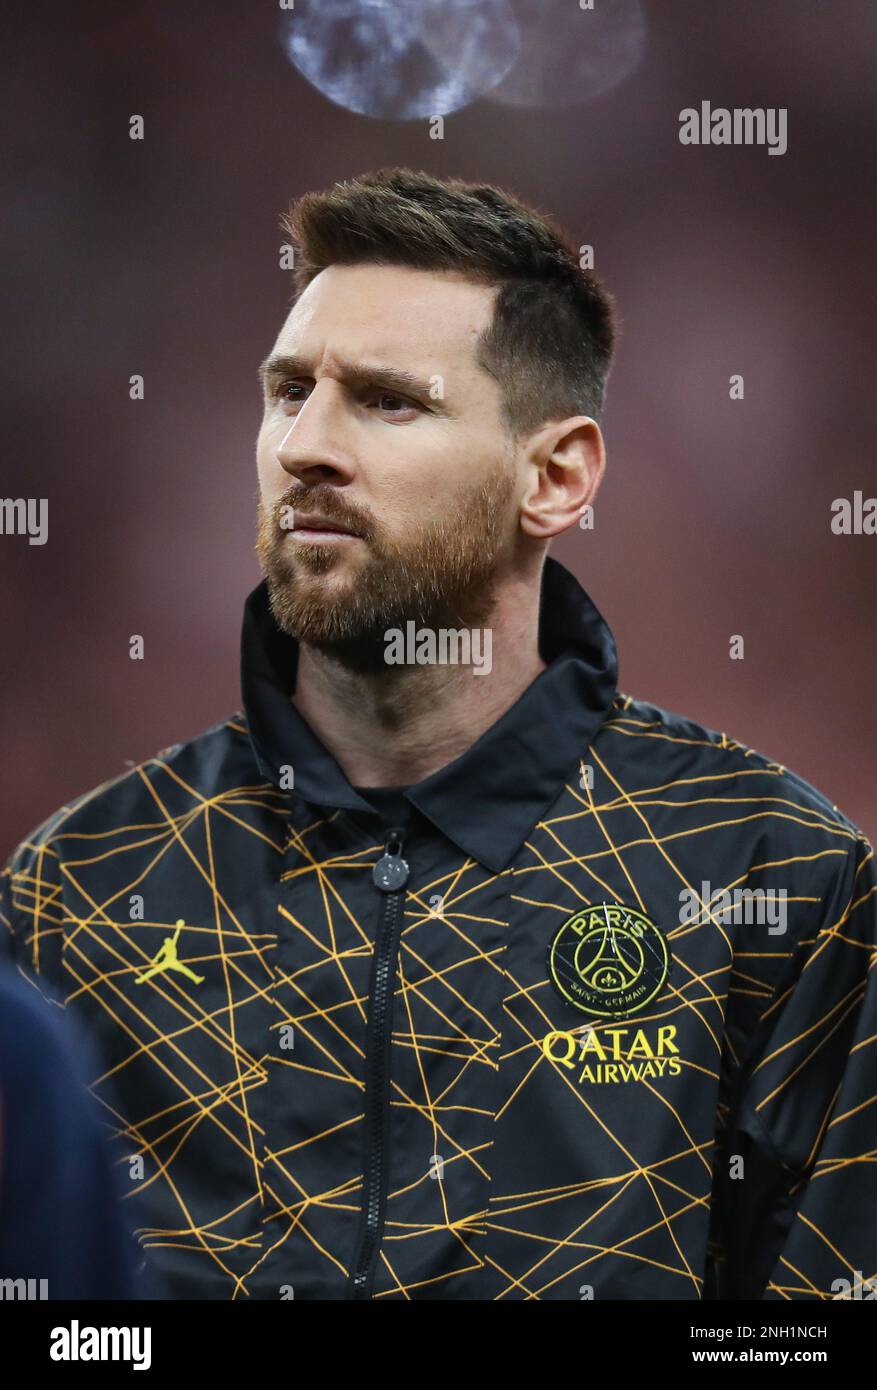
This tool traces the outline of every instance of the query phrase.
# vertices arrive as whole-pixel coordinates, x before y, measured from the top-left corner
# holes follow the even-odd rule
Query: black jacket
[[[540,650],[549,667],[466,753],[410,789],[389,823],[352,785],[291,704],[298,646],[274,626],[263,581],[246,602],[242,649],[243,712],[62,807],[13,852],[0,905],[7,947],[84,1021],[102,1060],[92,1087],[116,1120],[118,1154],[148,1216],[140,1240],[171,1296],[223,1298],[659,1299],[868,1297],[877,1266],[877,942],[873,853],[857,827],[802,779],[730,738],[618,692],[615,644],[607,625],[571,574],[549,558],[541,591]],[[764,897],[729,906],[721,893],[759,889]]]

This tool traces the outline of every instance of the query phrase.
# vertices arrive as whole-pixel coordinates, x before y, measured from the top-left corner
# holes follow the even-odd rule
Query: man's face
[[[475,338],[491,322],[495,290],[453,275],[391,266],[329,266],[306,288],[283,325],[268,360],[284,359],[264,373],[265,409],[257,444],[260,495],[257,551],[267,578],[272,610],[280,626],[291,635],[362,669],[381,669],[385,630],[412,620],[426,627],[483,625],[490,614],[496,580],[511,555],[516,533],[518,482],[514,449],[501,420],[501,394],[495,381],[474,361]],[[308,518],[318,514],[357,533],[328,535],[307,530]]]

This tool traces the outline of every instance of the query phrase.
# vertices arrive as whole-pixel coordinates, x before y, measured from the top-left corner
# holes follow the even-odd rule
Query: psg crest
[[[603,1018],[621,1018],[640,1012],[660,993],[670,975],[671,957],[665,936],[641,911],[618,904],[603,903],[580,909],[559,927],[550,944],[548,955],[549,975],[558,992],[569,1004],[585,1013]]]

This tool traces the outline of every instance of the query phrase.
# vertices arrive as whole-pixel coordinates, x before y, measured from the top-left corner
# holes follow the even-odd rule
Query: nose
[[[303,482],[312,484],[329,478],[347,480],[353,473],[351,442],[347,436],[347,425],[340,386],[331,380],[324,379],[317,382],[292,419],[276,450],[277,463],[290,475]]]

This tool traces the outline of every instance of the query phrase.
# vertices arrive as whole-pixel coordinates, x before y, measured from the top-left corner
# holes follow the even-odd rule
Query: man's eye
[[[289,393],[293,391],[303,391],[306,389],[300,383],[294,382],[283,382],[276,388],[275,393],[276,398],[285,403],[299,403],[304,398],[300,396],[290,396]]]
[[[380,392],[375,394],[374,399],[381,410],[390,413],[396,413],[410,409],[417,409],[416,403],[390,392]]]
[[[374,405],[382,412],[390,414],[420,409],[417,403],[392,392],[376,390],[370,393],[369,403]],[[308,387],[301,382],[293,381],[286,381],[277,385],[273,390],[273,398],[282,404],[302,404],[307,397]]]

